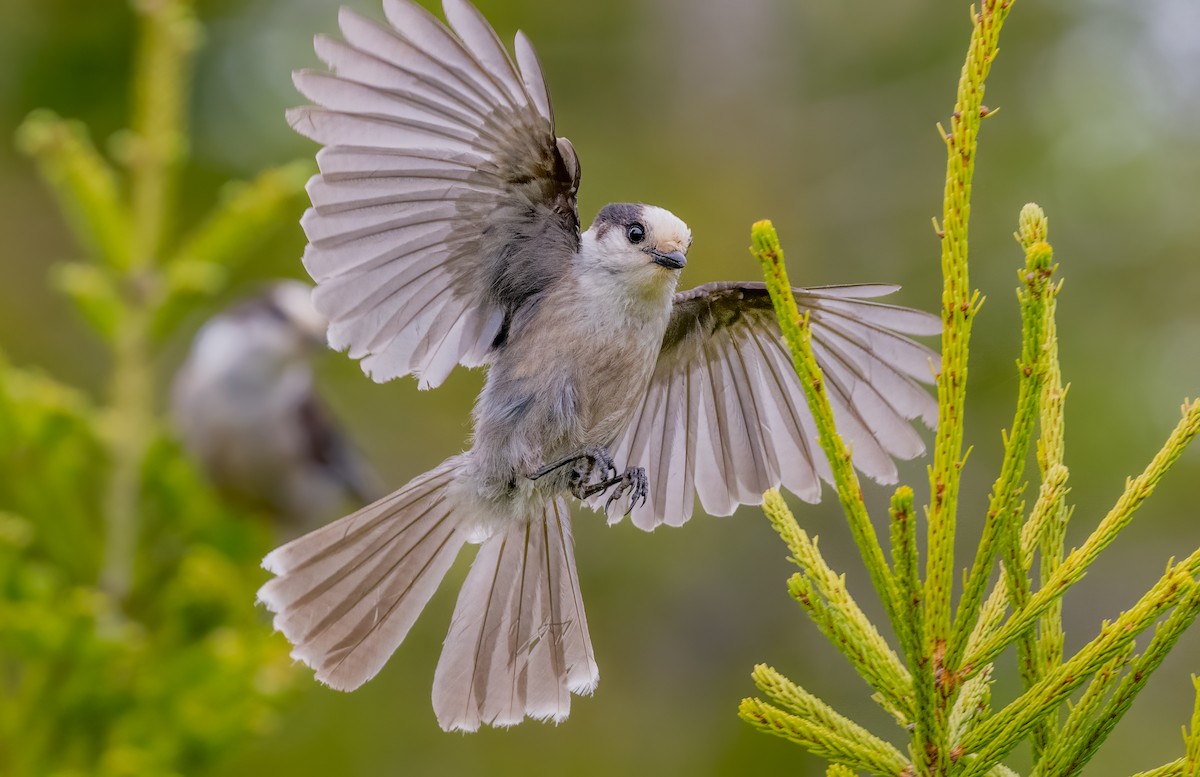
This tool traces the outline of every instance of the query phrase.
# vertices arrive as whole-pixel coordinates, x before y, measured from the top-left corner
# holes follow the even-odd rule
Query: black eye
[[[635,222],[628,227],[627,232],[627,237],[630,242],[635,244],[642,242],[645,238],[645,227],[641,224]]]

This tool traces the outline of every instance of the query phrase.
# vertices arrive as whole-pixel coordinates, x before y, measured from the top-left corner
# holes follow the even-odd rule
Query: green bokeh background
[[[897,301],[932,310],[939,303],[938,243],[928,220],[940,212],[945,153],[933,123],[946,120],[969,32],[967,3],[936,0],[899,2],[616,0],[605,3],[479,0],[479,6],[507,41],[519,26],[533,38],[554,97],[559,133],[571,137],[582,162],[581,214],[585,222],[608,200],[639,200],[667,206],[691,225],[695,239],[684,284],[756,276],[746,249],[752,220],[774,219],[798,283],[889,281],[905,285]],[[1124,477],[1140,471],[1174,424],[1181,398],[1200,394],[1200,9],[1191,0],[1071,0],[1052,3],[1020,0],[1009,21],[985,102],[1001,112],[984,123],[972,215],[972,281],[987,297],[973,340],[962,529],[962,559],[973,546],[1001,449],[998,430],[1011,419],[1019,339],[1014,270],[1024,261],[1011,237],[1020,205],[1033,199],[1045,207],[1063,278],[1059,330],[1067,398],[1067,453],[1075,512],[1067,545],[1078,544],[1120,493]],[[753,733],[734,713],[755,662],[766,661],[851,715],[886,733],[892,723],[869,702],[867,689],[785,594],[786,552],[756,508],[649,534],[581,512],[576,523],[578,566],[603,679],[594,698],[576,700],[570,721],[462,736],[439,732],[428,701],[432,675],[466,557],[381,675],[354,695],[337,694],[306,680],[271,734],[230,755],[218,774],[401,775],[821,774],[821,765],[790,744]],[[100,146],[125,123],[135,25],[122,0],[4,0],[0,25],[0,347],[14,364],[37,366],[98,396],[105,375],[104,350],[47,278],[53,265],[79,255],[55,206],[11,139],[21,117],[40,106],[86,121]],[[206,31],[192,94],[193,159],[182,182],[184,218],[204,212],[222,181],[314,153],[314,146],[289,132],[281,113],[298,100],[287,76],[292,68],[317,65],[310,36],[335,30],[337,0],[199,0]],[[420,393],[411,379],[375,386],[348,359],[329,353],[319,364],[328,399],[379,470],[396,486],[462,448],[480,375],[458,371],[437,392]],[[1157,579],[1167,559],[1200,546],[1200,451],[1189,451],[1146,508],[1066,601],[1067,651],[1078,647]],[[1119,776],[1176,758],[1194,695],[1188,674],[1200,671],[1200,630],[1184,638],[1086,773]],[[880,615],[837,507],[827,503],[797,513],[873,615]],[[301,276],[302,231],[290,224],[246,266],[226,298],[194,313],[188,333],[218,306],[273,276]],[[181,336],[158,366],[165,382],[188,344]],[[915,461],[901,471],[923,500],[926,465]],[[998,702],[1012,697],[1011,655],[1005,657]],[[888,490],[868,487],[868,504],[883,516]],[[381,19],[376,0],[353,0],[356,10]]]

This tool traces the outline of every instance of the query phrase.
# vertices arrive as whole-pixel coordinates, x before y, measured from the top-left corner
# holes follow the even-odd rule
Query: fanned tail
[[[597,683],[598,673],[579,590],[568,511],[564,500],[556,497],[527,520],[485,540],[462,588],[434,680],[433,703],[439,725],[446,730],[475,731],[481,724],[507,726],[519,723],[525,717],[562,721],[569,713],[571,693],[589,694]]]
[[[354,690],[375,675],[399,646],[454,561],[466,538],[449,487],[465,460],[458,455],[373,504],[276,549],[263,560],[263,567],[278,576],[262,586],[257,597],[275,614],[274,625],[294,646],[292,656],[314,669],[317,679],[338,690]]]
[[[353,690],[375,675],[403,640],[467,540],[478,506],[461,504],[452,485],[466,461],[462,456],[453,458],[364,509],[276,549],[264,559],[263,566],[278,576],[261,587],[258,598],[275,614],[274,625],[295,645],[291,655],[314,669],[317,679],[338,690]],[[439,724],[446,730],[474,731],[482,724],[509,726],[529,717],[562,721],[569,713],[571,693],[588,694],[599,678],[579,590],[568,511],[564,500],[556,497],[526,520],[518,521],[484,541],[463,586],[434,679],[433,702]]]

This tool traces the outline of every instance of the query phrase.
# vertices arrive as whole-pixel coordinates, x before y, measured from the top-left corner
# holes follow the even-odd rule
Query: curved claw
[[[641,467],[628,467],[615,484],[615,488],[608,498],[605,504],[606,514],[613,504],[618,501],[627,493],[632,492],[628,510],[624,515],[629,515],[638,504],[645,504],[648,497],[648,479],[645,469]]]

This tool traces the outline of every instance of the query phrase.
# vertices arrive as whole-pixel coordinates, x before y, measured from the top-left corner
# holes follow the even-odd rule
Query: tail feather
[[[317,679],[339,690],[353,690],[375,675],[403,640],[454,561],[465,540],[446,490],[462,462],[454,457],[441,466],[417,478],[393,494],[353,514],[287,544],[268,555],[263,566],[278,576],[261,587],[258,598],[276,614],[273,625],[295,645],[292,656],[314,668]]]
[[[355,513],[280,547],[264,558],[264,566],[277,576],[260,588],[259,599],[275,614],[274,624],[294,645],[292,655],[314,669],[317,679],[339,690],[353,690],[375,675],[401,643],[468,539],[467,527],[479,525],[478,504],[462,505],[451,487],[466,461],[456,456],[395,492]],[[569,713],[571,693],[590,693],[599,677],[578,586],[568,512],[562,499],[553,499],[531,517],[485,539],[465,581],[434,678],[433,703],[440,724],[446,729],[475,730],[482,724],[508,726],[527,717],[562,721]]]
[[[433,703],[439,723],[445,730],[475,731],[481,723],[504,727],[518,723],[526,716],[561,721],[569,714],[571,693],[589,694],[596,685],[598,673],[580,597],[567,509],[562,499],[554,499],[527,522],[489,538],[480,549],[462,589],[434,679]]]

